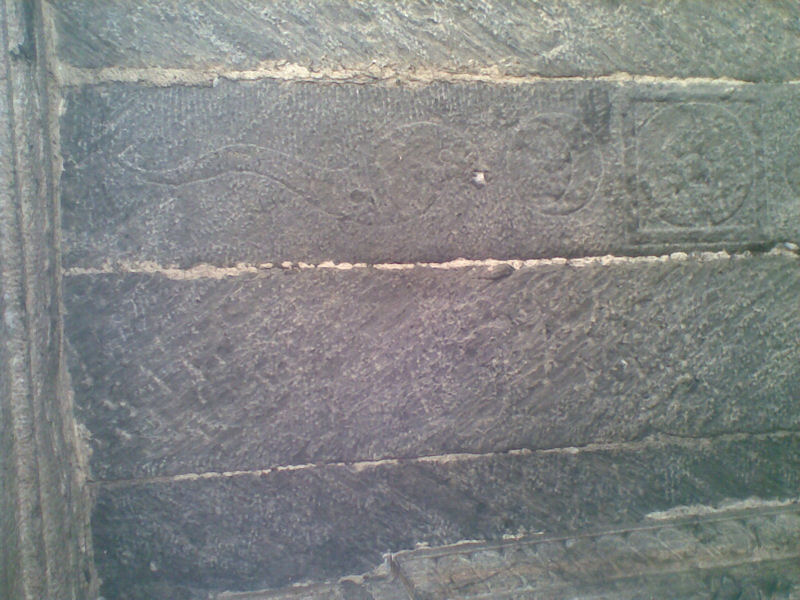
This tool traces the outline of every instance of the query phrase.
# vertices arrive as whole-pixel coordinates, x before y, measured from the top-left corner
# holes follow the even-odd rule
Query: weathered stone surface
[[[64,165],[62,200],[67,265],[98,265],[107,260],[146,259],[184,264],[336,259],[369,262],[452,259],[462,255],[523,257],[542,254],[578,254],[608,250],[624,240],[625,222],[620,184],[612,174],[620,171],[622,152],[611,97],[615,86],[562,84],[498,87],[481,84],[439,84],[420,88],[342,85],[224,82],[213,88],[148,88],[125,84],[74,89],[67,93],[67,111],[62,120]]]
[[[381,553],[413,548],[416,543],[445,544],[465,539],[500,539],[504,533],[539,532],[552,536],[641,523],[646,514],[679,505],[720,503],[727,498],[791,498],[800,492],[800,438],[797,434],[773,436],[735,436],[731,439],[639,444],[620,448],[479,457],[463,460],[391,463],[369,468],[335,466],[226,477],[99,486],[93,523],[99,568],[105,582],[104,595],[115,598],[204,597],[208,590],[242,590],[275,587],[299,580],[322,580],[368,571],[382,561]],[[751,531],[736,527],[717,535],[733,537],[731,545],[757,545]],[[155,585],[171,593],[154,594]]]
[[[267,5],[257,1],[214,0],[186,3],[157,0],[132,8],[127,1],[58,0],[50,3],[56,26],[59,57],[77,67],[216,67],[245,69],[259,66],[262,61],[291,62],[314,68],[342,68],[391,67],[401,71],[440,70],[473,73],[489,67],[504,75],[601,75],[620,71],[652,75],[730,77],[751,80],[796,79],[800,68],[800,7],[789,1],[763,3],[756,0],[711,3],[694,0],[679,3],[660,1],[621,3],[610,0],[588,4],[579,0],[508,3],[492,3],[481,0],[424,2],[417,1],[394,5],[377,0],[355,4],[342,0],[310,3],[299,0]]]
[[[592,442],[638,439],[653,432],[698,436],[741,431],[759,432],[800,426],[797,392],[800,386],[800,313],[797,309],[800,281],[796,255],[676,260],[573,267],[558,264],[524,268],[496,280],[487,268],[384,271],[374,269],[285,271],[276,269],[224,279],[173,280],[157,274],[72,275],[66,279],[66,326],[73,353],[72,374],[79,414],[92,433],[94,475],[101,479],[270,467],[275,465],[580,445]]]
[[[611,597],[616,598],[693,598],[705,593],[734,597],[748,590],[766,594],[753,597],[788,598],[792,592],[800,593],[800,516],[797,505],[787,507],[745,511],[660,523],[582,536],[578,538],[536,539],[492,543],[467,543],[454,546],[403,552],[392,559],[411,592],[409,597],[436,600],[451,598],[524,598],[551,599]]]
[[[303,585],[293,585],[282,589],[278,589],[249,592],[223,592],[214,596],[214,600],[408,600],[409,596],[402,582],[388,572],[388,567],[385,563],[372,572],[363,576],[348,578],[332,583],[315,583]]]
[[[776,94],[769,106],[773,125],[764,131],[765,164],[773,165],[767,172],[769,180],[769,199],[766,203],[763,223],[784,223],[776,231],[766,234],[773,239],[790,241],[800,245],[800,96],[792,86],[783,86]]]
[[[695,88],[692,93],[653,85],[631,94],[625,132],[628,145],[629,186],[632,214],[631,241],[639,243],[716,241],[722,239],[757,239],[761,227],[775,228],[776,223],[761,223],[768,196],[758,137],[763,127],[763,118],[754,127],[747,127],[748,116],[760,110],[757,90],[750,88],[731,95],[729,91]]]
[[[793,600],[800,591],[800,516],[797,504],[778,506],[748,503],[748,507],[734,506],[710,514],[645,521],[639,526],[556,538],[533,536],[495,542],[464,542],[454,545],[417,549],[389,555],[388,562],[367,575],[333,583],[296,585],[273,591],[222,592],[216,600],[405,600],[412,599],[441,600],[452,598],[534,600],[672,598],[676,599],[734,597]],[[395,578],[385,576],[390,565]]]
[[[222,82],[215,87],[148,88],[128,83],[70,89],[62,122],[63,177],[62,202],[66,263],[70,266],[97,266],[108,260],[148,260],[185,265],[293,260],[406,261],[442,261],[460,257],[493,258],[653,252],[704,245],[757,244],[776,239],[796,239],[800,199],[786,191],[792,182],[776,181],[773,172],[787,170],[783,163],[765,160],[764,140],[783,144],[773,152],[790,152],[775,131],[786,124],[777,115],[788,99],[773,86],[655,86],[557,82],[504,86],[469,83],[405,87],[263,82]]]
[[[47,77],[38,4],[23,0],[0,1],[0,538],[0,597],[9,599],[80,598],[92,595],[92,568],[88,528],[89,511],[68,391],[63,376],[67,371],[61,360],[60,273],[57,250],[55,178],[52,169],[51,136]]]
[[[798,127],[794,119],[800,112],[800,95],[793,86],[745,86],[730,88],[697,84],[683,88],[660,84],[629,88],[623,128],[630,226],[628,233],[632,247],[658,246],[665,243],[712,243],[728,240],[800,240],[800,199],[795,182],[793,157],[797,155]]]
[[[434,595],[425,595],[418,592],[412,596],[401,589],[387,599],[396,600],[448,598],[468,598],[472,600],[640,600],[644,598],[658,598],[662,600],[675,600],[715,598],[752,598],[758,600],[794,600],[800,596],[800,574],[798,570],[798,556],[787,560],[767,561],[716,568],[690,566],[687,570],[675,572],[660,572],[643,577],[621,577],[558,587],[548,587],[541,585],[520,585],[505,592],[494,591],[484,594],[465,594],[463,584],[456,579],[448,583],[446,590]],[[327,586],[294,586],[288,590],[270,593],[220,594],[218,600],[383,600],[384,596],[363,595],[358,587],[343,587],[335,584]],[[497,573],[495,579],[505,577],[516,580],[509,583],[520,583],[515,573]],[[554,563],[553,568],[558,569],[561,565]],[[568,539],[573,543],[580,540]]]

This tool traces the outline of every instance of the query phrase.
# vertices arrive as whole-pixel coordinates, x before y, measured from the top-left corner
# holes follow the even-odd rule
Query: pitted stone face
[[[673,4],[610,1],[594,3],[577,0],[545,0],[526,2],[491,2],[484,0],[403,2],[328,0],[320,7],[297,0],[272,4],[249,0],[231,4],[221,1],[176,3],[171,0],[151,0],[136,9],[136,19],[131,21],[129,0],[60,0],[52,2],[57,47],[61,60],[76,67],[154,67],[256,69],[269,62],[310,67],[315,72],[327,68],[362,68],[390,66],[410,77],[431,69],[451,73],[482,73],[488,70],[502,75],[599,76],[615,73],[685,77],[727,77],[752,81],[796,79],[800,62],[800,47],[794,3],[739,1],[720,4],[698,1]]]

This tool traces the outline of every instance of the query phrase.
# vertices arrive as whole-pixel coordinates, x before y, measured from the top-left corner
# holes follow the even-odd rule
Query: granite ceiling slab
[[[64,170],[61,181],[64,258],[67,267],[98,267],[108,262],[147,261],[181,265],[333,260],[359,262],[445,261],[457,258],[508,258],[657,253],[697,247],[756,247],[800,236],[800,198],[795,170],[800,94],[777,86],[633,85],[596,82],[552,82],[496,86],[479,83],[439,83],[422,86],[259,82],[221,82],[213,87],[178,86],[163,88],[117,83],[67,89],[61,135]]]
[[[693,0],[678,3],[661,0],[628,3],[609,0],[587,3],[579,0],[493,3],[482,0],[388,3],[375,0],[355,4],[342,0],[308,3],[301,0],[267,4],[251,0],[207,0],[185,3],[159,0],[133,5],[123,0],[88,2],[84,0],[60,0],[48,3],[55,26],[58,55],[67,64],[81,68],[128,67],[254,69],[266,63],[292,63],[311,69],[347,69],[367,71],[384,68],[412,74],[427,70],[508,75],[595,76],[621,72],[672,77],[725,77],[752,81],[796,79],[800,70],[800,9],[794,1],[766,2],[751,0],[711,3]]]
[[[273,269],[231,277],[175,280],[158,273],[74,275],[65,278],[66,327],[76,405],[91,434],[93,472],[100,479],[263,468],[276,465],[365,460],[458,452],[490,452],[518,448],[547,448],[639,439],[655,432],[691,437],[797,428],[800,420],[797,392],[800,387],[800,274],[794,254],[726,258],[712,255],[662,261],[541,265],[508,272],[498,280],[490,268],[385,270],[371,268],[291,270]]]

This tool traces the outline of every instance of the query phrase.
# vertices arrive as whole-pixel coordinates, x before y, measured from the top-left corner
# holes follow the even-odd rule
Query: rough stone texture
[[[480,0],[423,2],[416,1],[393,5],[377,0],[355,4],[342,0],[309,3],[302,0],[267,5],[253,0],[212,0],[184,3],[156,0],[132,7],[126,0],[91,2],[84,0],[58,0],[50,4],[56,25],[59,57],[77,67],[121,67],[254,68],[263,61],[290,62],[313,68],[366,68],[374,66],[414,72],[428,69],[472,73],[487,68],[505,75],[601,75],[621,71],[646,75],[728,77],[750,80],[796,79],[800,70],[800,8],[790,0],[766,3],[755,0],[709,3],[702,0],[586,3],[580,0],[492,3]]]
[[[55,182],[51,170],[49,103],[39,9],[34,2],[7,0],[0,3],[0,119],[0,315],[0,529],[0,597],[27,600],[80,598],[91,594],[93,569],[88,530],[88,500],[80,473],[75,428],[61,361],[60,276],[57,249]]]
[[[520,599],[613,598],[688,598],[711,597],[794,598],[800,591],[800,515],[795,504],[789,507],[715,515],[585,535],[577,538],[535,539],[494,543],[467,543],[455,546],[406,552],[394,557],[394,564],[414,599],[443,600],[450,598]]]
[[[179,264],[281,261],[442,261],[457,258],[519,258],[614,253],[649,253],[708,244],[734,246],[797,238],[800,201],[785,173],[793,144],[780,131],[796,132],[780,114],[800,103],[799,94],[773,86],[691,86],[558,82],[504,86],[475,83],[442,83],[419,87],[340,84],[221,82],[215,87],[150,88],[132,84],[89,86],[68,90],[62,125],[64,168],[62,197],[65,256],[67,266],[98,266],[108,260],[150,260]],[[766,161],[764,144],[772,146]]]
[[[765,164],[776,165],[767,171],[770,192],[763,216],[763,223],[782,223],[775,232],[766,233],[773,238],[791,241],[800,245],[800,97],[795,86],[785,86],[777,91],[770,108],[774,125],[764,132]]]
[[[710,242],[727,239],[757,240],[762,229],[771,240],[786,235],[786,230],[796,231],[793,205],[775,206],[770,197],[768,182],[775,165],[763,160],[762,139],[776,128],[770,118],[758,114],[767,106],[773,107],[778,87],[764,88],[758,87],[740,88],[737,93],[712,87],[692,86],[691,91],[660,85],[632,88],[626,115],[625,137],[628,142],[628,175],[631,216],[630,241],[641,244]],[[764,218],[767,214],[777,220],[769,221]]]
[[[573,84],[497,87],[481,84],[438,84],[419,88],[343,85],[222,82],[214,88],[145,88],[125,83],[67,91],[67,109],[62,121],[65,165],[62,200],[67,265],[89,266],[122,259],[224,264],[240,261],[329,260],[367,261],[446,260],[458,257],[558,255],[605,251],[624,240],[624,221],[619,178],[622,154],[609,83],[585,87]],[[476,174],[483,173],[485,184],[475,183]]]
[[[773,506],[747,504],[747,508],[738,506],[707,514],[651,520],[634,527],[554,538],[537,535],[496,542],[464,542],[453,545],[418,549],[388,555],[388,562],[367,575],[331,583],[296,585],[277,590],[252,592],[224,592],[214,597],[218,600],[441,600],[452,598],[506,600],[550,600],[672,598],[739,598],[795,600],[800,594],[800,520],[797,504]],[[386,577],[390,567],[395,577]]]
[[[467,598],[800,598],[797,506],[643,526],[644,515],[683,504],[715,505],[729,498],[796,498],[800,492],[800,275],[796,245],[800,240],[800,5],[790,1],[498,2],[295,0],[278,3],[237,0],[4,2],[0,112],[11,126],[0,140],[0,299],[2,597],[61,598],[94,597],[84,494],[61,348],[59,222],[64,230],[66,320],[76,400],[93,439],[93,529],[105,598],[189,599],[326,598],[372,600]],[[228,278],[208,266],[189,272],[169,268],[288,261],[421,262],[456,259],[650,254],[719,248],[757,253],[736,259],[558,263],[515,269],[250,269]],[[336,579],[375,568],[384,552],[465,539],[490,540],[476,545],[402,553],[363,578]],[[65,168],[60,184],[51,171],[50,138]],[[61,62],[43,65],[44,40]],[[58,99],[45,71],[66,85]]]
[[[93,476],[102,479],[270,467],[274,465],[373,459],[431,454],[582,445],[590,442],[638,439],[654,430],[688,437],[740,431],[757,432],[800,427],[797,391],[800,387],[800,267],[796,255],[762,256],[576,266],[555,264],[524,268],[496,280],[488,268],[381,271],[376,269],[283,271],[276,269],[224,279],[173,280],[157,274],[72,275],[66,279],[67,331],[73,354],[72,373],[79,413],[91,432]]]
[[[98,486],[93,530],[104,595],[116,598],[200,598],[213,591],[275,587],[300,580],[324,580],[369,570],[381,562],[381,552],[413,548],[416,543],[444,544],[466,539],[500,539],[505,532],[543,532],[547,535],[570,534],[592,528],[606,529],[640,523],[647,513],[698,503],[716,505],[728,498],[792,498],[800,492],[800,435],[734,436],[702,441],[649,442],[615,448],[491,456],[433,462],[409,461],[366,468],[335,466],[207,479],[137,482]],[[752,544],[752,535],[733,529],[734,544]]]
[[[536,584],[531,585],[509,586],[510,591],[471,595],[464,595],[461,583],[457,580],[448,582],[448,591],[437,595],[409,594],[397,583],[386,595],[374,594],[372,589],[365,590],[355,584],[338,584],[295,587],[285,591],[245,594],[221,594],[215,598],[223,600],[427,600],[437,598],[469,598],[473,600],[640,600],[644,598],[656,598],[664,600],[751,598],[757,600],[796,600],[800,595],[800,575],[797,570],[798,556],[787,560],[737,564],[715,569],[691,565],[686,570],[677,572],[660,572],[640,578],[633,577],[587,582],[575,577],[578,583],[550,587]],[[506,574],[494,572],[494,579],[513,584],[516,573]],[[551,562],[550,567],[560,565]],[[507,581],[502,578],[507,577],[513,581]]]
[[[794,556],[789,560],[759,562],[755,564],[735,564],[713,569],[697,567],[688,559],[683,571],[658,573],[638,578],[621,577],[617,580],[596,582],[582,581],[577,576],[578,582],[561,588],[535,587],[533,591],[525,588],[513,589],[507,593],[492,592],[483,595],[457,596],[474,600],[638,600],[653,598],[661,600],[703,600],[709,598],[718,599],[795,600],[800,593],[800,577],[797,570],[798,557]],[[453,598],[453,595],[437,595],[430,598]],[[428,600],[428,596],[420,595],[412,598]],[[458,584],[454,582],[452,587],[458,589]]]
[[[410,600],[403,582],[388,573],[388,564],[383,564],[374,571],[362,576],[347,578],[336,582],[328,583],[297,584],[283,589],[248,592],[223,592],[212,597],[216,600]]]

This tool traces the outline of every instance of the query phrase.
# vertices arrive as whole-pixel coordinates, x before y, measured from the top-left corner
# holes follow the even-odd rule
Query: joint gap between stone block
[[[793,243],[781,243],[764,252],[749,250],[739,252],[717,251],[682,251],[659,255],[593,255],[573,258],[559,257],[524,259],[472,259],[460,258],[443,262],[376,263],[323,261],[318,263],[285,261],[279,263],[267,262],[259,263],[241,262],[229,267],[219,266],[203,263],[187,268],[172,264],[162,265],[154,261],[109,261],[98,267],[71,267],[62,270],[63,275],[68,277],[75,276],[113,274],[150,274],[178,280],[209,279],[219,279],[257,273],[272,270],[297,271],[314,270],[338,270],[371,269],[385,271],[424,269],[449,270],[486,267],[499,270],[490,279],[498,279],[516,270],[553,265],[560,265],[578,268],[590,266],[606,266],[620,264],[679,262],[694,261],[702,262],[718,260],[744,259],[759,255],[798,256],[798,245]]]

